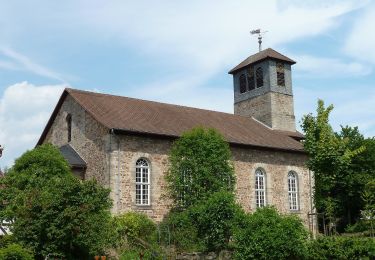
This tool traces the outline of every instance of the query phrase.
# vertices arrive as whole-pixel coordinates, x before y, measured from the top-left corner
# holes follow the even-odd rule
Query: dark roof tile
[[[291,64],[297,63],[293,60],[270,48],[269,48],[250,56],[243,61],[227,73],[231,74],[249,65],[263,60],[269,58],[284,61]]]
[[[100,123],[110,129],[120,130],[137,133],[152,134],[164,136],[177,137],[181,136],[183,132],[187,131],[194,127],[201,126],[213,128],[217,129],[225,138],[230,143],[235,144],[302,152],[303,148],[301,143],[281,132],[273,130],[253,119],[237,115],[195,108],[143,100],[125,97],[90,92],[72,89],[66,89],[63,94],[62,98],[69,94],[90,114]],[[59,109],[57,105],[54,114]],[[44,139],[43,134],[39,143]],[[49,124],[52,124],[52,117]]]

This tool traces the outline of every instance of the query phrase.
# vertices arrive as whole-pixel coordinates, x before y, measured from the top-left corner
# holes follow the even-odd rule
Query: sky
[[[263,38],[263,48],[271,47],[298,62],[292,68],[296,120],[298,129],[303,115],[315,112],[318,98],[334,106],[330,121],[336,131],[343,125],[357,126],[366,137],[375,136],[375,32],[375,1],[363,0],[269,0],[265,1],[239,0],[174,1],[80,0],[51,1],[45,0],[12,1],[0,0],[0,145],[6,148],[0,162],[0,168],[8,167],[25,151],[34,147],[64,88],[68,87],[145,99],[233,113],[233,95],[232,76],[228,74],[229,70],[258,50],[257,39],[248,32],[258,28],[268,31]]]

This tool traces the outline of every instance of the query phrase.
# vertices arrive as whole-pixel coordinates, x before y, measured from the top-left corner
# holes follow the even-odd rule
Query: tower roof
[[[295,61],[278,52],[271,48],[268,48],[255,54],[250,56],[243,61],[227,73],[231,74],[251,64],[264,60],[268,58],[272,59],[279,60],[292,64],[293,64],[297,63]]]

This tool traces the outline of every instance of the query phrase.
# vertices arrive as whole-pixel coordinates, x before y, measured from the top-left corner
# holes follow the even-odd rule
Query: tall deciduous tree
[[[366,139],[359,133],[358,128],[342,127],[341,132],[335,133],[329,123],[329,115],[333,108],[332,104],[326,108],[323,101],[319,99],[316,117],[311,114],[303,116],[302,125],[306,138],[303,146],[309,155],[308,166],[315,174],[315,201],[318,211],[325,212],[329,208],[331,212],[334,208],[335,215],[341,220],[341,228],[360,215],[360,210],[364,205],[361,194],[365,185],[369,179],[374,178],[375,168],[375,143],[373,139]]]
[[[94,181],[86,181],[82,182],[71,173],[68,165],[58,150],[51,145],[42,145],[26,153],[16,160],[15,164],[1,180],[0,198],[2,202],[0,214],[2,218],[14,221],[11,231],[12,231],[17,241],[34,250],[37,259],[44,259],[49,253],[70,259],[81,259],[91,254],[100,253],[106,245],[109,238],[108,235],[111,203],[109,197],[109,190],[103,188]]]
[[[233,191],[235,182],[234,171],[231,161],[231,154],[228,143],[224,139],[220,133],[213,129],[206,129],[199,127],[183,134],[182,137],[175,142],[172,148],[170,156],[170,161],[171,165],[170,170],[166,177],[169,189],[169,193],[176,206],[180,208],[186,208],[199,201],[206,198],[211,194],[220,190]]]

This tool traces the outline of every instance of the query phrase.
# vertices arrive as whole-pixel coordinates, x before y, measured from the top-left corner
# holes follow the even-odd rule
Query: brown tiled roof
[[[242,68],[254,63],[261,61],[267,58],[269,58],[284,61],[291,64],[297,63],[293,60],[270,48],[269,48],[250,56],[243,61],[227,73],[232,74],[238,70],[242,69]]]
[[[58,111],[66,96],[70,95],[90,114],[100,123],[109,129],[121,132],[137,133],[143,135],[147,134],[168,137],[179,137],[184,132],[196,126],[201,126],[214,128],[224,135],[225,139],[232,144],[251,146],[262,148],[283,150],[300,152],[304,150],[301,143],[286,135],[273,130],[253,119],[236,115],[225,113],[188,107],[162,103],[112,95],[95,93],[71,89],[66,89],[62,95],[59,102],[38,143],[42,143]]]

